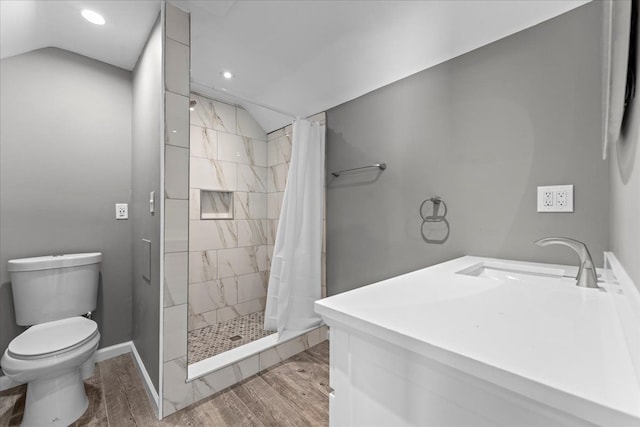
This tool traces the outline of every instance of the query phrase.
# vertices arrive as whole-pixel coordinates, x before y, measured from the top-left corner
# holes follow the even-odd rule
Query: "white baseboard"
[[[95,354],[95,359],[96,363],[100,362],[131,352],[138,370],[143,378],[144,385],[152,404],[155,405],[154,411],[158,416],[159,399],[158,394],[149,376],[137,350],[134,343],[131,341],[126,342],[98,349]],[[0,392],[23,384],[14,381],[4,375],[0,377]]]
[[[97,363],[131,352],[132,341],[126,342],[102,348],[97,350],[95,354],[95,362]]]
[[[145,388],[150,399],[155,406],[154,410],[158,419],[160,419],[159,406],[159,398],[158,393],[155,388],[145,367],[134,343],[131,340],[130,346],[133,356],[139,371],[143,378],[144,382]]]

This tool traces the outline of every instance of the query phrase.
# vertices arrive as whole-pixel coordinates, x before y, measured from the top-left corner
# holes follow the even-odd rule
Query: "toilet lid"
[[[40,356],[60,351],[75,346],[92,337],[97,333],[97,324],[92,320],[82,317],[69,318],[35,325],[31,327],[11,341],[8,348],[9,352],[15,356],[22,357],[29,357]]]

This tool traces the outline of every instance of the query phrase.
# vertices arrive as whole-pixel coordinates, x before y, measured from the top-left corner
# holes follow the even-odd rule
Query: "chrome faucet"
[[[580,287],[593,288],[599,288],[597,284],[597,274],[590,254],[587,247],[584,243],[573,239],[561,237],[550,237],[537,240],[534,243],[540,246],[545,246],[555,244],[568,246],[578,254],[580,261],[579,270],[576,278],[577,282],[576,285]]]

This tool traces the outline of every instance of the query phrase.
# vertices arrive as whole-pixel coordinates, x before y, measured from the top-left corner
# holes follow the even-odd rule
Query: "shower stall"
[[[190,101],[189,206],[188,303],[188,351],[189,377],[195,377],[255,355],[261,356],[258,367],[263,369],[298,351],[302,351],[324,339],[327,333],[310,323],[303,327],[277,332],[275,327],[265,328],[265,309],[275,243],[292,156],[293,130],[291,125],[267,134],[249,112],[240,105],[216,99],[215,93],[203,93],[206,89],[200,88],[197,92],[192,90]],[[322,253],[318,252],[317,298],[326,295],[324,280],[324,217],[320,223]],[[311,118],[321,123],[324,132],[324,113]],[[319,216],[325,210],[319,205]]]
[[[318,320],[282,328],[264,328],[272,260],[276,244],[282,204],[290,191],[304,189],[305,185],[294,185],[309,171],[304,161],[292,181],[287,183],[293,155],[310,140],[297,144],[292,125],[267,133],[260,124],[260,114],[280,114],[279,123],[295,123],[296,118],[277,110],[202,84],[191,78],[190,15],[167,2],[160,34],[164,43],[164,148],[162,152],[159,197],[161,243],[158,271],[160,298],[159,371],[158,392],[150,384],[149,393],[158,406],[159,417],[165,417],[274,365],[327,339],[327,330]],[[324,191],[325,169],[322,163],[314,171],[320,200],[314,206],[314,226],[304,228],[316,232],[311,256],[314,272],[304,283],[278,268],[280,279],[274,299],[280,313],[287,305],[297,317],[302,306],[313,317],[310,301],[325,296]],[[308,118],[320,131],[324,145],[325,113]],[[308,288],[308,295],[286,294],[296,282]],[[270,123],[269,130],[278,127]],[[153,361],[152,355],[143,356]]]

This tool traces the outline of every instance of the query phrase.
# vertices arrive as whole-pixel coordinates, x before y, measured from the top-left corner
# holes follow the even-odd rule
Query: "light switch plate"
[[[541,186],[537,187],[537,212],[573,212],[574,210],[573,203],[574,205],[573,185],[557,185],[553,186]]]

